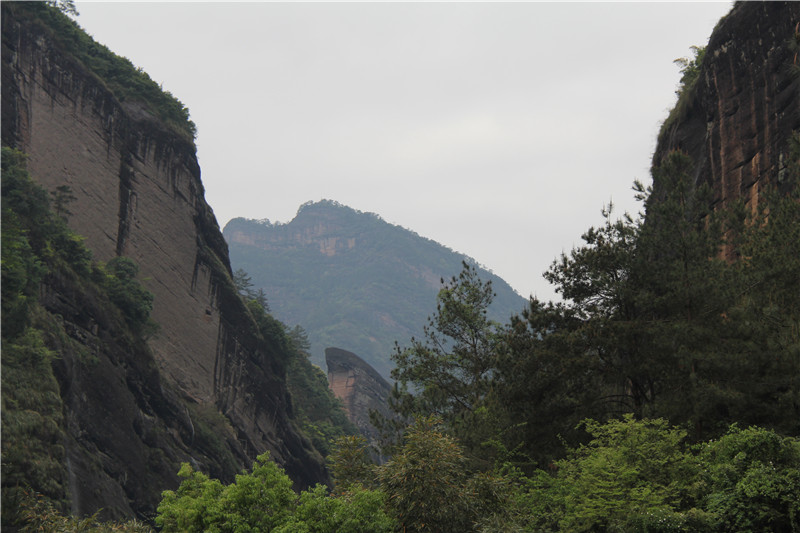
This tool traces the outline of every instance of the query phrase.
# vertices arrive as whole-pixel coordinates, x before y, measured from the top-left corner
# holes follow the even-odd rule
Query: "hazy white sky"
[[[621,211],[639,211],[629,188],[635,178],[649,183],[649,167],[658,129],[674,102],[680,72],[673,59],[690,55],[691,45],[705,45],[716,22],[729,11],[732,2],[638,3],[148,3],[90,2],[77,0],[78,23],[97,40],[140,67],[187,105],[198,128],[197,147],[207,198],[222,228],[234,216],[289,222],[303,202],[331,199],[407,228],[472,257],[508,281],[522,296],[556,297],[541,274],[562,251],[569,251],[588,227],[601,223],[600,209],[612,199]]]

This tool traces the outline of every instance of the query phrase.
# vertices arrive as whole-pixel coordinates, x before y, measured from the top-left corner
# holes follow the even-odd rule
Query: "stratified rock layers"
[[[2,128],[3,144],[17,147],[29,155],[28,169],[32,177],[48,191],[62,185],[70,186],[76,199],[70,206],[69,226],[85,238],[96,260],[105,261],[122,254],[138,262],[142,282],[154,295],[152,317],[160,326],[159,332],[149,341],[161,377],[184,401],[218,408],[231,421],[239,443],[249,459],[268,449],[300,486],[327,479],[323,465],[310,454],[307,442],[298,434],[289,420],[290,406],[283,373],[232,285],[227,248],[211,208],[207,205],[193,143],[162,124],[137,103],[120,103],[99,79],[58,46],[45,29],[10,9],[3,9],[3,45],[2,82],[3,117]],[[151,487],[157,492],[167,487]]]
[[[675,119],[668,121],[661,134],[654,158],[655,165],[671,150],[680,149],[688,153],[695,161],[695,183],[708,183],[714,188],[714,205],[725,205],[741,197],[751,205],[758,200],[759,190],[768,184],[779,185],[788,161],[787,155],[791,133],[800,127],[800,79],[793,70],[798,67],[797,50],[793,44],[800,20],[800,2],[740,2],[720,21],[709,40],[697,83],[686,100],[674,111]]]

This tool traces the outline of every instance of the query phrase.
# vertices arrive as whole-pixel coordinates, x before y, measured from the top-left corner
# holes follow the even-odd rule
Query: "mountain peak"
[[[277,318],[290,325],[300,325],[307,330],[311,344],[312,360],[323,367],[324,348],[331,346],[340,346],[361,356],[385,377],[389,375],[395,340],[402,346],[413,337],[421,335],[428,316],[435,311],[436,299],[442,280],[458,275],[464,261],[479,266],[474,260],[402,227],[388,223],[376,214],[361,212],[332,200],[303,203],[294,219],[284,224],[265,224],[242,218],[232,219],[222,232],[229,244],[233,269],[245,269],[250,275],[255,288],[263,289]],[[486,269],[480,267],[481,277],[492,281],[496,296],[492,319],[504,322],[524,308],[527,303],[507,283]]]

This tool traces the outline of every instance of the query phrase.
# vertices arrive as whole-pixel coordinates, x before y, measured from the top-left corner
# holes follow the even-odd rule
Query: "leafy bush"
[[[63,515],[53,506],[52,502],[38,494],[25,492],[19,503],[22,526],[20,530],[23,533],[31,532],[66,533],[109,533],[113,532],[126,533],[149,533],[153,530],[145,524],[135,519],[120,523],[114,522],[98,522],[95,516],[80,518]]]
[[[715,518],[715,529],[725,531],[800,531],[800,440],[781,436],[771,431],[755,427],[742,429],[735,425],[721,439],[699,445],[699,456],[704,466],[704,488],[708,491],[703,500],[705,506]]]
[[[184,479],[177,491],[164,491],[155,523],[166,533],[192,531],[238,532],[270,531],[291,532],[383,532],[394,531],[394,523],[383,510],[383,494],[357,488],[337,497],[330,497],[326,487],[319,485],[298,495],[293,492],[291,481],[279,466],[270,460],[269,454],[263,454],[254,462],[252,471],[237,476],[235,483],[225,486],[202,473],[194,471],[188,464],[183,464],[179,473]]]
[[[105,268],[106,275],[104,280],[104,284],[109,297],[123,313],[126,319],[133,330],[141,333],[150,322],[149,318],[153,303],[153,294],[145,289],[141,285],[135,278],[140,268],[132,259],[120,256],[112,259],[108,262]]]

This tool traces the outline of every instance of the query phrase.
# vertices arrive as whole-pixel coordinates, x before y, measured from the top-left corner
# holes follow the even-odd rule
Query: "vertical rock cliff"
[[[680,149],[688,153],[695,162],[695,183],[708,183],[713,187],[715,207],[741,197],[751,205],[758,200],[759,189],[769,184],[779,185],[787,168],[789,141],[792,132],[800,128],[800,79],[793,70],[797,65],[796,35],[800,21],[800,4],[795,2],[739,2],[719,23],[710,37],[696,84],[686,88],[677,105],[663,126],[654,158],[655,165],[671,150]]]
[[[331,389],[336,397],[342,401],[349,420],[354,423],[364,437],[368,440],[369,444],[377,449],[380,443],[380,434],[370,421],[370,411],[376,411],[388,419],[394,416],[388,406],[388,398],[391,392],[391,386],[375,369],[354,353],[338,348],[330,347],[325,349],[325,354],[328,371],[328,379]]]
[[[157,370],[155,379],[175,395],[174,403],[221,411],[230,423],[234,435],[228,451],[238,458],[236,470],[267,449],[299,486],[327,479],[324,468],[292,423],[284,371],[269,340],[263,338],[232,284],[228,251],[211,208],[206,203],[193,141],[156,117],[144,102],[121,101],[104,82],[63,46],[57,34],[18,5],[2,3],[2,141],[29,154],[28,169],[32,177],[48,191],[67,184],[76,198],[70,209],[69,226],[84,237],[96,260],[105,261],[124,254],[138,262],[142,282],[154,295],[152,317],[161,327],[149,342]],[[87,409],[103,410],[103,399],[91,405],[76,405],[73,414],[79,427]],[[92,388],[66,372],[62,388]],[[139,465],[115,465],[123,471],[115,479],[128,478]],[[83,326],[70,329],[80,342],[88,342]],[[104,453],[103,446],[114,446],[109,437],[95,440],[99,453]],[[185,425],[192,426],[188,411],[175,414]],[[127,366],[129,354],[120,354],[117,364]],[[91,503],[104,506],[102,493]],[[122,432],[112,439],[135,438]],[[166,462],[177,469],[177,456]],[[62,301],[69,296],[62,294],[49,302]],[[155,494],[169,487],[151,486]],[[90,337],[102,337],[90,327]],[[117,416],[131,416],[122,410]]]

